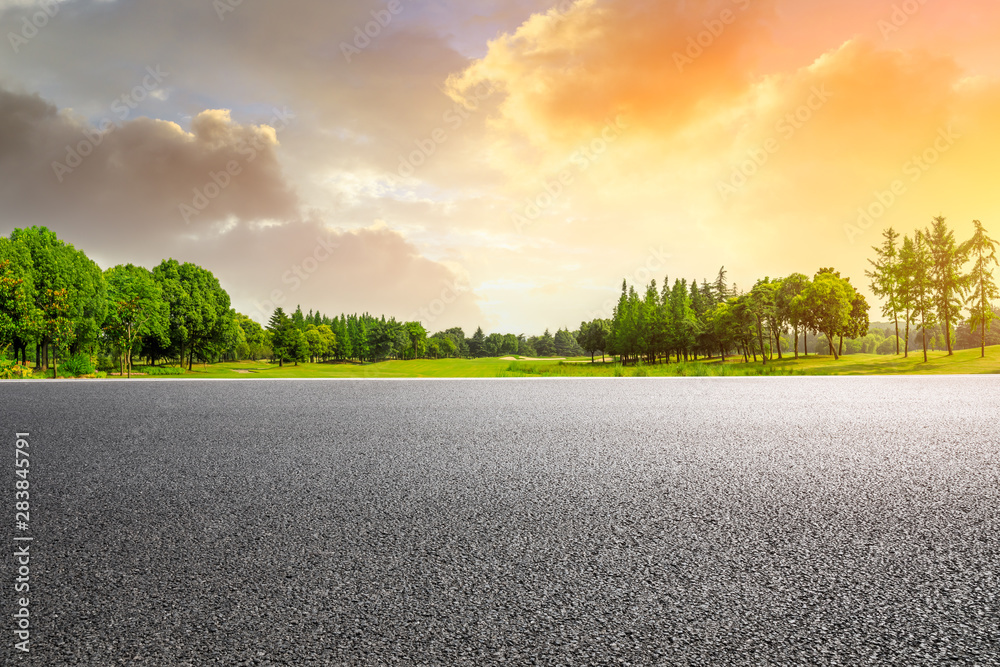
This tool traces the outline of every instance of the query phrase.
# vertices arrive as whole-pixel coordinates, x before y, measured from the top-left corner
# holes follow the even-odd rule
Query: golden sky
[[[221,16],[192,0],[171,5],[172,20],[147,34],[150,16],[168,11],[148,0],[129,3],[70,0],[38,35],[0,57],[0,164],[6,227],[46,223],[103,263],[158,261],[163,253],[199,262],[216,272],[240,309],[259,318],[273,297],[326,311],[363,310],[422,320],[433,330],[451,326],[530,334],[609,314],[622,279],[711,278],[725,264],[731,280],[748,289],[756,279],[835,266],[862,286],[869,250],[887,225],[907,234],[942,214],[966,237],[975,218],[1000,234],[993,159],[1000,151],[1000,2],[719,0],[706,2],[611,0],[427,2],[371,2],[342,7],[302,0],[260,7],[244,3]],[[50,167],[87,130],[106,118],[116,125],[77,169],[58,180]],[[198,215],[178,214],[205,180],[235,158],[240,172]],[[122,119],[112,101],[134,91],[151,65],[166,72]],[[32,2],[0,2],[1,33],[17,31]],[[256,137],[259,159],[247,161],[246,142]],[[306,260],[306,280],[288,273]],[[331,259],[307,260],[324,247]]]

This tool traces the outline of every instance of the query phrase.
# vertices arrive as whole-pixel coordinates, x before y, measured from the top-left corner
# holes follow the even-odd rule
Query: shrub
[[[152,376],[178,376],[184,374],[184,370],[182,367],[174,366],[139,366],[133,368],[133,373],[140,373]]]
[[[78,353],[63,361],[58,368],[58,375],[61,377],[77,377],[94,373],[95,368],[90,359],[89,355]]]
[[[27,366],[22,366],[14,360],[4,359],[0,361],[0,379],[23,379],[32,377],[33,373],[31,368]]]
[[[110,357],[98,356],[96,364],[96,370],[106,372],[104,373],[115,371],[117,370],[117,366]]]

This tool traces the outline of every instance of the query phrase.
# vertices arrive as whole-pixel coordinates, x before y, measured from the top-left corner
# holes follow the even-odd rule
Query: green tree
[[[911,308],[909,321],[919,326],[921,332],[924,363],[928,360],[927,350],[928,346],[927,334],[928,328],[937,325],[935,313],[933,309],[934,287],[932,276],[933,259],[928,248],[925,235],[917,231],[912,242],[905,236],[901,257],[901,269],[906,276],[905,299]]]
[[[130,377],[133,352],[136,343],[143,337],[154,337],[165,345],[169,343],[169,308],[163,297],[162,291],[149,270],[131,264],[115,266],[104,272],[104,279],[107,287],[109,306],[104,325],[106,335],[122,353],[122,365],[126,376]]]
[[[308,357],[310,362],[314,362],[319,358],[325,355],[327,351],[326,342],[315,326],[310,324],[304,334],[308,349]]]
[[[15,360],[20,356],[22,363],[26,363],[27,346],[39,337],[42,324],[42,314],[39,308],[32,277],[31,257],[26,247],[16,244],[9,239],[0,237],[0,345],[14,345],[14,356]]]
[[[890,226],[882,234],[885,240],[881,246],[873,246],[876,256],[875,260],[868,260],[874,269],[866,272],[866,276],[870,278],[870,287],[875,295],[883,300],[882,315],[891,317],[895,325],[895,340],[897,344],[896,355],[900,352],[898,348],[899,338],[899,314],[902,309],[900,283],[901,276],[899,251],[896,245],[900,235]]]
[[[477,327],[477,329],[473,336],[468,341],[468,348],[470,356],[474,358],[478,358],[484,356],[485,352],[484,347],[486,338],[481,327]]]
[[[781,280],[780,287],[775,295],[775,307],[781,319],[791,325],[794,339],[794,355],[797,360],[799,356],[798,348],[799,334],[801,330],[804,339],[806,335],[805,323],[805,313],[795,307],[795,300],[805,289],[809,283],[808,277],[800,273],[794,273]]]
[[[753,318],[757,333],[763,364],[766,365],[768,357],[767,349],[764,344],[764,337],[763,332],[764,324],[772,319],[776,310],[775,301],[775,290],[769,278],[765,278],[758,281],[747,296],[747,311]]]
[[[193,360],[196,353],[207,360],[208,352],[222,343],[233,330],[233,314],[230,309],[230,298],[213,274],[202,267],[189,263],[182,264],[173,259],[166,259],[153,269],[153,275],[160,288],[169,307],[171,349],[178,354],[182,364],[187,353],[189,371],[193,366]]]
[[[970,312],[970,329],[980,329],[980,338],[981,356],[985,358],[986,335],[995,316],[991,301],[1000,297],[1000,292],[995,282],[990,264],[998,264],[996,252],[997,242],[989,237],[980,220],[974,220],[975,232],[967,247],[975,263],[970,274],[971,289],[967,302]]]
[[[836,361],[839,357],[832,341],[837,333],[847,329],[850,324],[854,289],[847,281],[830,272],[820,272],[796,299],[804,309],[808,310],[810,321],[826,336],[830,351]]]
[[[423,355],[426,346],[427,332],[421,323],[415,321],[405,323],[404,327],[410,342],[411,347],[413,351],[413,359]]]
[[[74,337],[74,329],[73,322],[69,315],[69,290],[65,289],[55,290],[50,289],[45,291],[42,308],[43,318],[42,332],[54,347],[53,362],[53,379],[57,378],[58,368],[58,356],[67,351]]]
[[[25,229],[14,229],[9,239],[18,246],[30,256],[30,283],[33,289],[36,309],[42,311],[51,306],[51,294],[59,293],[61,317],[69,321],[67,330],[63,330],[63,351],[74,351],[97,341],[101,324],[104,320],[107,306],[106,290],[101,269],[82,252],[58,239],[56,234],[44,227],[33,227]],[[50,344],[54,342],[44,325],[38,332],[36,353],[42,368],[47,368]]]
[[[297,352],[296,346],[297,342],[292,332],[297,330],[291,320],[284,312],[281,307],[277,307],[270,318],[267,329],[270,333],[272,354],[278,358],[280,368],[285,359],[293,360]]]
[[[948,356],[952,356],[952,323],[959,321],[961,314],[962,298],[968,284],[968,278],[961,273],[961,267],[967,261],[968,249],[966,244],[960,245],[956,243],[953,231],[948,228],[944,217],[939,216],[933,219],[931,228],[924,232],[931,259],[931,270],[930,274],[934,291],[934,305],[938,319],[943,324]]]
[[[538,338],[538,339],[534,346],[536,350],[537,355],[541,357],[551,357],[556,356],[556,351],[553,337],[547,328],[542,336]]]

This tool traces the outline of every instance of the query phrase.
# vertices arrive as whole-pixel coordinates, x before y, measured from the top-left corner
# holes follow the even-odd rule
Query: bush
[[[95,375],[96,379],[103,379],[107,378],[107,372],[101,371],[97,371]]]
[[[96,369],[105,373],[115,371],[117,370],[117,365],[111,358],[103,356],[97,356]]]
[[[4,359],[0,361],[0,379],[23,379],[32,377],[33,373],[31,368],[27,366],[22,366],[14,360]]]
[[[58,373],[60,377],[77,377],[91,374],[95,372],[95,368],[90,359],[89,355],[78,353],[59,364]]]
[[[178,376],[184,374],[184,370],[182,367],[174,366],[139,366],[132,369],[132,373],[140,373],[151,376]]]
[[[897,339],[894,335],[890,337],[886,338],[880,343],[877,349],[877,354],[884,355],[894,355],[896,352],[896,343]],[[899,348],[902,353],[904,347],[904,341],[899,339]]]

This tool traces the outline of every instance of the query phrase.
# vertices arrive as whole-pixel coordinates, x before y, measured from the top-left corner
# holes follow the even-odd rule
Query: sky
[[[402,0],[338,2],[315,0],[0,0],[0,231],[44,224],[106,268],[124,262],[152,267],[165,257],[198,263],[215,273],[240,312],[264,322],[275,306],[332,313],[367,312],[423,322],[431,332],[451,327],[531,335],[610,315],[623,281],[714,279],[722,265],[738,288],[749,289],[757,279],[836,267],[876,303],[863,272],[884,227],[910,234],[943,214],[964,239],[975,219],[1000,232],[995,160],[1000,153],[1000,3],[984,0],[843,0],[837,3],[808,0]]]

